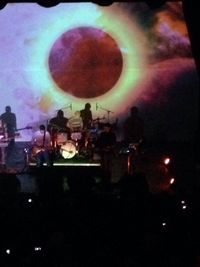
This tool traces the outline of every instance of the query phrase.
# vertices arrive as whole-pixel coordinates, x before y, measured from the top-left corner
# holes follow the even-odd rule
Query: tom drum
[[[81,140],[82,136],[82,133],[80,132],[72,132],[71,135],[71,139],[75,141],[80,140]]]

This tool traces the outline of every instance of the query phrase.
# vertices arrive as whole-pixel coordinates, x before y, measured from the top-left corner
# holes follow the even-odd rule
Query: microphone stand
[[[60,109],[56,110],[57,111],[61,109],[62,111],[64,109],[68,109],[69,107],[72,111],[72,103],[68,105],[68,106],[60,108]]]
[[[102,110],[106,111],[107,113],[108,122],[110,122],[110,113],[115,113],[113,111],[106,109],[99,105],[97,107],[101,109]]]

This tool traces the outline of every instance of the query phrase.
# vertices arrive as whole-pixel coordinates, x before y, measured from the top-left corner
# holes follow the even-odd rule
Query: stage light
[[[182,209],[186,209],[187,207],[188,206],[184,205],[183,204]]]
[[[170,184],[174,184],[175,180],[175,178],[171,178],[170,180]]]
[[[166,222],[163,222],[162,225],[163,227],[167,226]]]
[[[164,158],[164,164],[167,165],[169,164],[171,160],[169,159],[171,158],[168,157]]]
[[[10,249],[6,249],[6,254],[10,255],[9,254],[11,253]]]
[[[181,204],[185,204],[185,201],[183,200],[182,199]]]
[[[43,249],[39,246],[40,247],[34,247],[34,251],[36,251],[37,252],[42,250]]]
[[[28,203],[32,203],[33,201],[30,197],[28,200]]]
[[[27,153],[25,154],[29,153],[29,148],[25,147],[27,148],[24,148],[24,153]]]

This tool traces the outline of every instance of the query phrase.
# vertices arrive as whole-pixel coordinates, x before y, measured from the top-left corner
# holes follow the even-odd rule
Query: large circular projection
[[[49,59],[49,70],[54,81],[61,90],[76,97],[83,98],[91,98],[100,96],[111,90],[118,80],[121,74],[122,70],[123,61],[121,52],[115,40],[107,33],[100,29],[92,27],[79,27],[70,30],[62,34],[55,42],[50,50]]]

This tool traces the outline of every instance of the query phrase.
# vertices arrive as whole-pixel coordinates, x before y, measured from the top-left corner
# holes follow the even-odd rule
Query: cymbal
[[[103,120],[105,119],[105,116],[101,117],[98,117],[92,120],[93,122]]]

